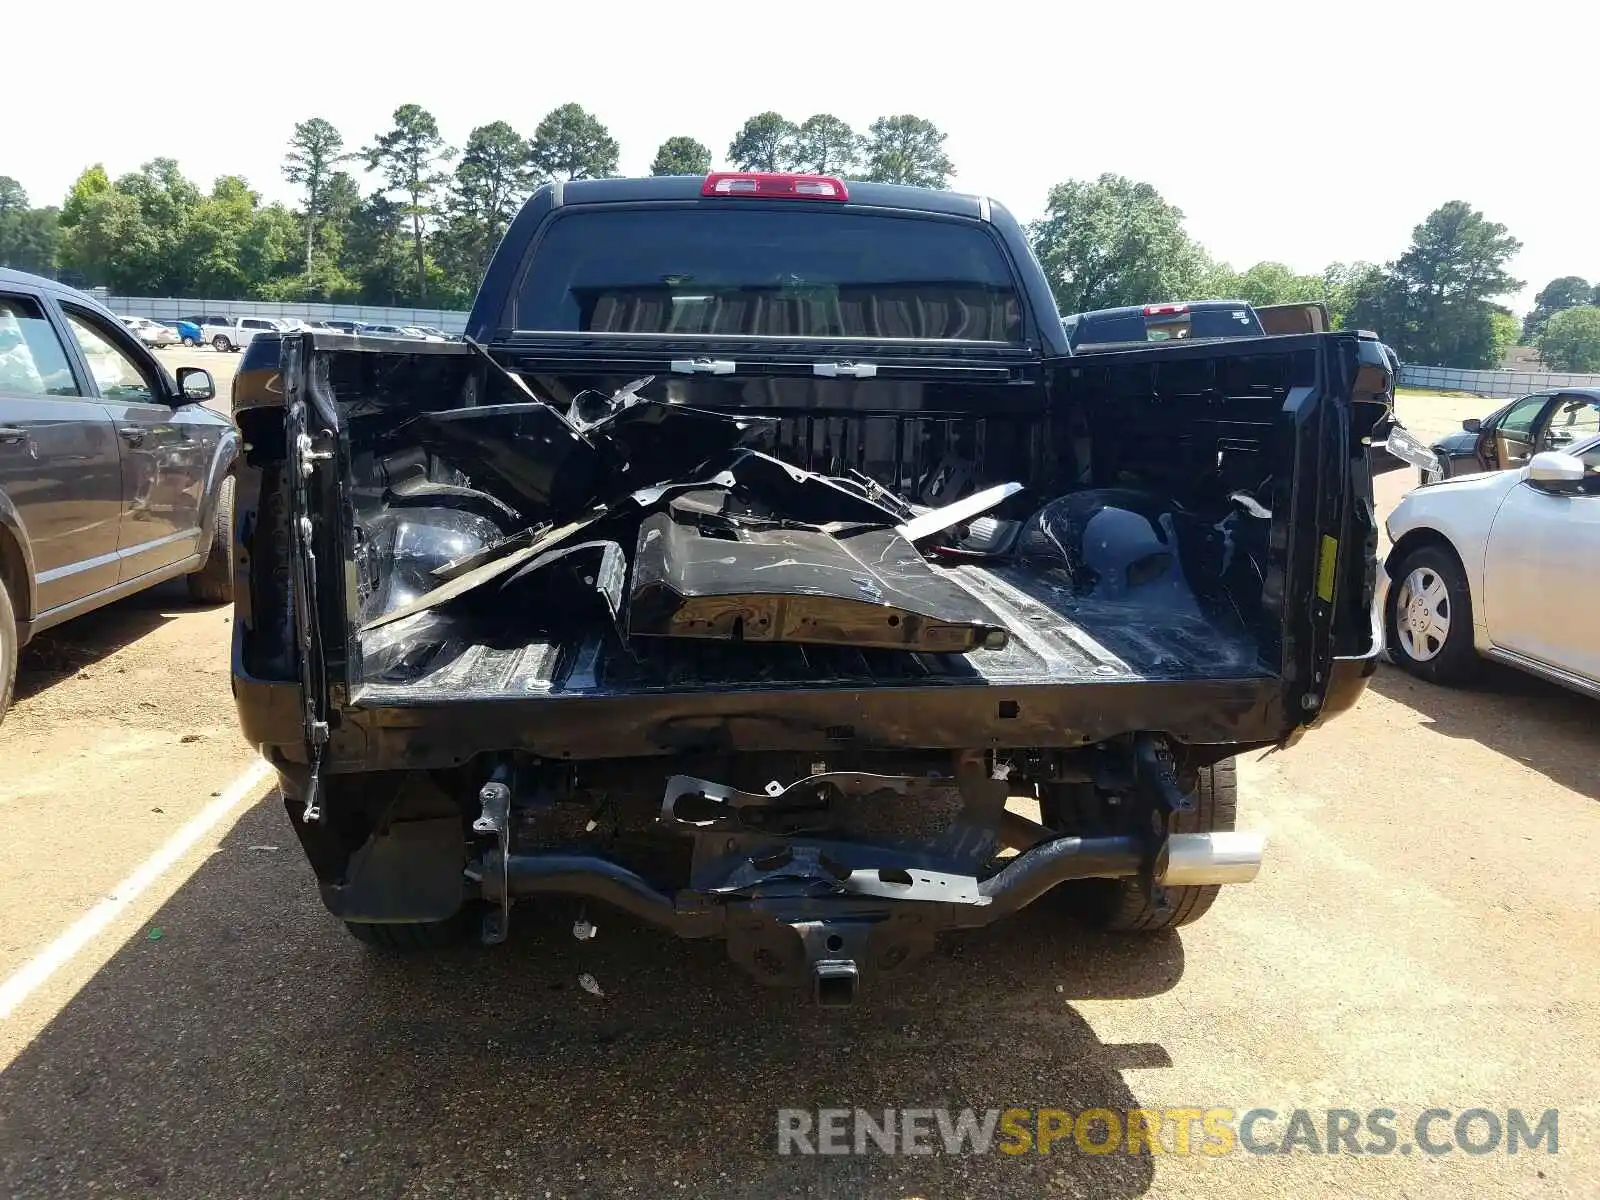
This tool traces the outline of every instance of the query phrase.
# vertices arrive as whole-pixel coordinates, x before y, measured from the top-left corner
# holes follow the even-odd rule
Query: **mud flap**
[[[371,922],[407,922],[442,921],[456,914],[466,899],[463,870],[467,859],[458,817],[397,821],[375,832],[350,858],[343,882],[321,885],[322,898],[329,911],[342,919]]]

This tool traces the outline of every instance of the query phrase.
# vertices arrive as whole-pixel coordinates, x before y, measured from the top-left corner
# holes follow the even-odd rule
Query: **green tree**
[[[445,144],[432,114],[416,104],[405,104],[394,110],[392,130],[378,136],[363,152],[369,171],[380,171],[386,182],[386,190],[403,193],[407,201],[402,214],[410,219],[415,289],[414,298],[420,303],[427,295],[427,274],[425,254],[425,227],[434,209],[432,201],[447,177],[437,169],[439,164],[454,156],[454,150]]]
[[[1063,313],[1190,298],[1201,290],[1211,268],[1204,253],[1184,232],[1182,211],[1164,201],[1151,185],[1106,173],[1094,181],[1070,180],[1053,187],[1048,197],[1045,216],[1029,227],[1029,239]]]
[[[599,119],[576,103],[568,103],[553,109],[538,124],[531,143],[531,163],[540,178],[589,179],[610,177],[616,175],[620,151],[619,145]]]
[[[843,119],[824,113],[811,116],[800,125],[793,139],[791,162],[795,170],[808,173],[834,175],[852,175],[858,171],[862,160],[863,140]]]
[[[451,218],[452,242],[473,288],[507,227],[536,182],[530,144],[505,121],[496,121],[472,130],[451,182],[447,203]]]
[[[363,201],[358,182],[347,171],[335,171],[330,176],[326,186],[322,217],[317,230],[317,252],[329,263],[343,264],[344,244],[351,224]]]
[[[319,116],[296,124],[284,162],[283,173],[288,181],[304,188],[303,208],[305,229],[305,272],[311,273],[316,227],[324,215],[327,186],[336,164],[352,157],[343,152],[344,138],[331,123]]]
[[[1504,364],[1519,341],[1521,326],[1512,312],[1502,306],[1492,306],[1489,317],[1491,332],[1491,366],[1496,367]]]
[[[1522,285],[1505,270],[1505,264],[1522,246],[1500,223],[1491,222],[1463,201],[1451,201],[1439,207],[1414,229],[1411,247],[1389,268],[1392,329],[1378,330],[1406,361],[1467,368],[1486,368],[1496,364],[1492,298],[1517,290]]]
[[[195,185],[184,177],[174,160],[157,157],[105,187],[104,169],[89,168],[74,186],[63,212],[64,225],[70,210],[74,218],[63,247],[67,265],[79,267],[92,283],[105,283],[122,294],[183,295],[193,276],[183,253],[189,220],[201,197]]]
[[[1354,263],[1332,263],[1322,273],[1323,296],[1335,328],[1342,329],[1360,328],[1355,319],[1368,299],[1382,290],[1386,278],[1382,267],[1371,263],[1358,261]]]
[[[1600,372],[1600,307],[1588,305],[1561,310],[1550,318],[1536,343],[1541,359],[1551,370],[1591,373]]]
[[[898,183],[930,188],[944,188],[955,167],[942,148],[947,137],[932,122],[911,114],[881,117],[871,123],[864,150],[868,179],[877,182]]]
[[[744,171],[778,172],[794,169],[794,140],[798,132],[797,127],[776,112],[768,111],[749,118],[729,145],[727,157],[737,170]]]
[[[115,190],[102,164],[95,164],[82,172],[69,191],[60,214],[61,235],[60,255],[61,263],[82,273],[90,285],[109,284],[112,280],[112,262],[124,233],[138,218],[132,200]]]
[[[295,278],[294,270],[298,265],[299,225],[293,213],[280,203],[256,208],[240,242],[239,269],[249,294],[265,297],[278,280]]]
[[[249,278],[241,261],[241,249],[255,219],[258,199],[242,177],[224,176],[217,179],[210,195],[195,205],[186,227],[182,253],[189,272],[191,287],[185,291],[204,298],[237,298],[251,294],[252,286],[266,280]]]
[[[416,280],[414,263],[408,265],[405,229],[406,217],[405,207],[382,193],[365,198],[352,214],[345,236],[344,247],[345,273],[356,282],[360,299],[366,303],[392,305],[411,297]]]
[[[58,214],[55,208],[32,208],[25,190],[19,182],[7,176],[0,176],[0,265],[35,273],[49,271],[55,263],[58,234]]]
[[[1580,276],[1567,276],[1553,279],[1536,295],[1533,308],[1526,317],[1522,332],[1526,344],[1534,344],[1548,321],[1555,313],[1571,308],[1596,303],[1596,295],[1600,293],[1600,286],[1594,289]]]
[[[1327,301],[1327,283],[1322,275],[1299,275],[1284,263],[1264,261],[1254,265],[1228,282],[1232,285],[1225,291],[1216,292],[1217,298],[1241,299],[1257,306],[1299,302]]]
[[[659,148],[651,167],[652,176],[704,175],[710,172],[712,164],[712,154],[709,148],[691,137],[675,136],[667,139]]]

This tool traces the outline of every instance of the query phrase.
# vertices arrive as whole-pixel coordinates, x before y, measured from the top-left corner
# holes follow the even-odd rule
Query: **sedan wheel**
[[[1399,639],[1409,657],[1418,663],[1434,659],[1442,649],[1450,632],[1450,598],[1444,581],[1436,571],[1426,566],[1420,566],[1411,572],[1402,583],[1397,603],[1397,622]]]
[[[1411,552],[1397,570],[1397,584],[1390,589],[1386,624],[1394,661],[1411,673],[1434,683],[1464,682],[1475,671],[1478,661],[1474,646],[1471,601],[1464,573],[1451,550],[1441,545],[1429,545]]]

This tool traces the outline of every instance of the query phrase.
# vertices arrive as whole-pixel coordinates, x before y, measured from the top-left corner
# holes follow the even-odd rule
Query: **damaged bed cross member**
[[[983,198],[811,176],[736,175],[547,184],[530,199],[497,250],[460,343],[363,342],[318,331],[283,338],[278,386],[235,400],[248,460],[240,467],[235,692],[246,735],[273,763],[326,904],[361,940],[388,949],[427,948],[468,932],[501,941],[515,901],[556,893],[615,908],[684,937],[716,937],[761,981],[810,987],[822,1003],[850,1003],[861,984],[913,965],[941,931],[985,925],[1052,892],[1102,926],[1145,932],[1191,921],[1260,866],[1260,837],[1235,830],[1235,754],[1288,743],[1355,702],[1380,653],[1373,601],[1381,581],[1366,443],[1391,406],[1389,361],[1370,335],[1330,333],[1160,345],[1073,357],[1045,279],[1012,216]]]

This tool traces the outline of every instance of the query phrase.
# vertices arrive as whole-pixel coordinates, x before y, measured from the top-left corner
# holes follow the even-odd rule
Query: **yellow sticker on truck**
[[[1328,535],[1323,535],[1320,547],[1316,592],[1319,599],[1331,604],[1333,600],[1336,576],[1339,544],[1337,539]]]

